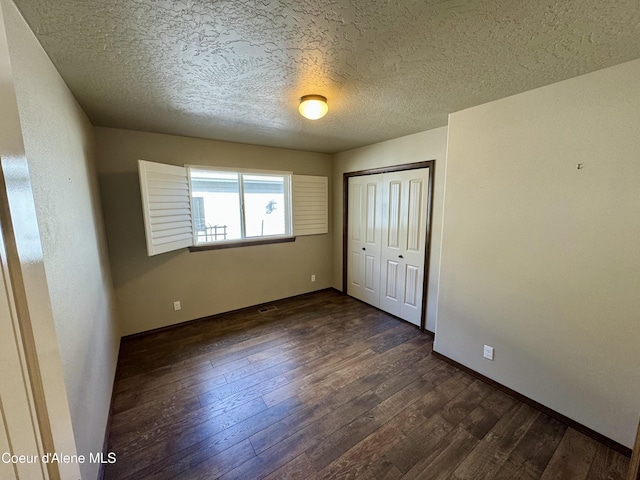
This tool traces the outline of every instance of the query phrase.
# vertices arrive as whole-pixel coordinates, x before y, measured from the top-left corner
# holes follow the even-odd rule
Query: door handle
[[[364,247],[362,247],[362,250],[364,251],[367,249]]]
[[[402,259],[404,258],[403,255],[399,255],[398,257]]]

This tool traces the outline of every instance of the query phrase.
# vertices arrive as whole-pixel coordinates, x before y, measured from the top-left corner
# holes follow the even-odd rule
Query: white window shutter
[[[305,235],[324,234],[328,233],[328,178],[320,176],[292,175],[292,181],[293,227],[294,235],[299,236]]]
[[[193,245],[193,233],[189,181],[186,168],[176,166],[138,160],[139,172],[148,255],[150,256],[179,249]]]

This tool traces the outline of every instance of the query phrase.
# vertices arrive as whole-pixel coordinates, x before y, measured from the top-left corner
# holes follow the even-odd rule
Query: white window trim
[[[294,176],[293,172],[289,171],[268,170],[262,169],[232,168],[234,167],[220,167],[207,165],[187,164],[183,166],[188,170],[192,169],[197,170],[206,170],[218,172],[236,172],[250,174],[266,174],[281,175],[285,175]]]

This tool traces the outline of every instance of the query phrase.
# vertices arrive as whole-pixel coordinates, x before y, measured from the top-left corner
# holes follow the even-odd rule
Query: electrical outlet
[[[315,282],[316,281],[316,277],[315,275],[311,275],[311,282]]]
[[[181,302],[179,301],[174,301],[173,305],[174,307],[174,311],[178,311],[181,310]]]
[[[483,354],[484,358],[488,359],[489,360],[493,360],[494,358],[494,348],[490,346],[486,345],[484,345],[484,352]]]

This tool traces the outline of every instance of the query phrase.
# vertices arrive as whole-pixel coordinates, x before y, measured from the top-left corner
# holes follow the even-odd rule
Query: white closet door
[[[380,187],[382,183],[382,175],[373,175],[349,178],[349,210],[348,243],[347,293],[352,296],[377,307],[379,306],[381,227],[381,196]]]
[[[403,212],[402,204],[406,199],[404,183],[400,173],[389,173],[382,186],[382,224],[383,234],[381,254],[381,280],[382,288],[379,308],[400,317],[400,307],[403,295],[403,286],[401,281],[403,265],[403,240],[405,236],[402,231],[403,224],[402,220]]]
[[[421,322],[422,313],[425,257],[426,251],[429,168],[418,169],[349,178],[349,214],[348,239],[347,293],[352,296],[419,326]]]
[[[402,244],[404,248],[402,275],[400,282],[402,286],[403,294],[398,316],[416,325],[420,325],[422,313],[425,257],[426,253],[428,192],[429,176],[429,169],[420,169],[405,172],[406,176],[404,180],[407,200],[402,203],[406,208],[401,218]]]

